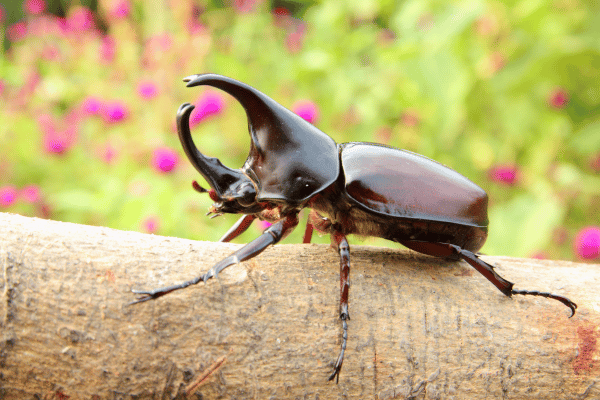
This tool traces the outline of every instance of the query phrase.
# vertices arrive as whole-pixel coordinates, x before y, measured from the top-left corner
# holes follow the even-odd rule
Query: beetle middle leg
[[[133,293],[140,295],[137,300],[130,303],[130,305],[155,299],[177,290],[185,288],[189,286],[197,284],[202,281],[205,282],[209,279],[217,276],[220,271],[229,266],[252,258],[259,254],[269,246],[278,242],[296,227],[298,223],[298,219],[296,214],[292,214],[267,228],[262,235],[244,246],[229,256],[215,264],[208,272],[195,278],[182,283],[149,291],[141,290],[132,290]]]
[[[341,350],[334,367],[334,371],[327,380],[332,381],[335,377],[337,384],[339,381],[339,376],[343,362],[348,337],[347,330],[348,330],[347,321],[350,319],[348,309],[348,304],[349,288],[350,284],[349,280],[350,264],[350,249],[346,237],[339,231],[335,230],[331,233],[332,245],[339,252],[340,258],[340,318],[342,322],[342,329],[343,327]]]
[[[241,234],[245,232],[256,218],[254,215],[250,214],[249,215],[245,215],[238,220],[220,239],[219,242],[228,242],[232,240]]]
[[[574,316],[577,305],[566,297],[546,292],[513,289],[514,284],[499,276],[494,270],[493,266],[483,261],[475,254],[456,245],[447,243],[437,243],[417,241],[401,241],[401,244],[413,250],[426,254],[439,257],[459,257],[467,262],[493,284],[504,294],[509,297],[516,294],[521,295],[531,295],[549,298],[559,301],[571,309],[571,317]]]

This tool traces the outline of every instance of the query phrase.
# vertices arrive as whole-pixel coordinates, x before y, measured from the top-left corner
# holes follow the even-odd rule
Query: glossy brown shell
[[[487,194],[478,186],[457,172],[441,164],[426,157],[410,152],[382,145],[367,143],[346,143],[339,146],[342,166],[345,176],[345,189],[351,200],[363,208],[384,215],[410,219],[451,223],[482,227],[488,227],[487,211]]]

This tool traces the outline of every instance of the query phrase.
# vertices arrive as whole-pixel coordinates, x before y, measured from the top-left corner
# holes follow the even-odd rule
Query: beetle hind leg
[[[350,284],[349,280],[350,264],[350,249],[346,237],[340,232],[336,230],[331,233],[332,245],[339,252],[340,258],[340,319],[342,323],[342,340],[340,353],[334,366],[334,370],[328,379],[328,381],[332,381],[335,377],[337,384],[339,381],[339,376],[342,366],[347,343],[348,333],[347,334],[348,328],[347,320],[349,320],[348,304],[349,288]]]
[[[529,295],[545,297],[559,301],[571,309],[571,317],[574,315],[577,305],[566,297],[546,292],[513,289],[514,284],[499,276],[494,270],[493,266],[483,261],[475,254],[456,245],[445,243],[436,243],[417,241],[403,241],[400,243],[411,249],[426,254],[439,257],[461,258],[467,262],[493,284],[504,294],[509,297],[513,295]]]

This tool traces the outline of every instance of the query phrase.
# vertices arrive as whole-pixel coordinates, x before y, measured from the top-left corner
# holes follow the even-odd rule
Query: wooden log
[[[516,288],[545,290],[568,296],[580,306],[575,317],[568,319],[569,310],[557,301],[531,296],[505,297],[466,263],[428,257],[412,252],[360,246],[351,247],[351,272],[349,342],[339,384],[326,382],[339,351],[341,330],[339,319],[339,258],[328,245],[276,245],[249,262],[227,268],[215,279],[147,303],[127,306],[135,297],[130,288],[152,288],[192,278],[241,245],[202,242],[51,221],[0,213],[0,312],[1,324],[0,363],[0,399],[88,399],[253,398],[362,399],[600,399],[600,365],[598,343],[600,316],[600,266],[560,261],[486,257],[502,276],[516,283]]]

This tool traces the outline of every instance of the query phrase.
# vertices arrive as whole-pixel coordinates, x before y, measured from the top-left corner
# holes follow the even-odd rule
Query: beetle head
[[[185,126],[181,126],[179,116],[178,123],[181,141],[190,160],[216,191],[220,198],[233,198],[239,205],[251,203],[245,210],[236,212],[247,212],[261,202],[283,202],[294,207],[301,207],[308,199],[334,182],[339,174],[339,157],[336,143],[327,135],[294,113],[259,91],[248,85],[224,76],[213,74],[202,74],[188,77],[184,79],[188,86],[209,85],[225,91],[239,101],[246,111],[251,142],[250,153],[242,169],[234,171],[224,166],[216,159],[208,158],[200,154],[194,146],[190,136],[187,121],[192,105],[183,105],[180,109],[180,114],[187,114]]]
[[[208,192],[214,203],[209,212],[219,215],[223,213],[252,213],[260,210],[256,200],[257,191],[254,182],[244,173],[240,170],[234,170],[225,166],[216,158],[208,157],[202,154],[196,147],[192,139],[189,124],[190,115],[194,108],[192,104],[186,103],[181,105],[177,113],[177,128],[179,137],[186,154],[192,164],[211,186],[211,190],[206,190],[194,181],[194,188],[200,192]]]

